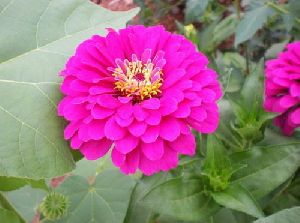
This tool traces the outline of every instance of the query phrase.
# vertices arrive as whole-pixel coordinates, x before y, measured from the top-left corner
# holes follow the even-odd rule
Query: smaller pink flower
[[[267,111],[274,112],[279,114],[275,119],[274,124],[280,127],[285,135],[289,135],[293,134],[294,130],[300,126],[300,41],[298,41],[287,45],[287,50],[281,53],[277,59],[270,60],[266,64],[265,96],[265,101],[264,106]]]

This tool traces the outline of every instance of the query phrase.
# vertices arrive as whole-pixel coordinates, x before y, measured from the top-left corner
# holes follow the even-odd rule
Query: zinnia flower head
[[[61,74],[64,78],[61,89],[65,96],[59,105],[58,111],[60,115],[70,122],[64,132],[65,139],[70,139],[72,149],[78,149],[88,159],[93,160],[103,156],[112,148],[112,162],[126,174],[134,173],[139,168],[146,176],[161,171],[166,171],[177,166],[179,154],[194,155],[195,151],[195,140],[190,128],[195,129],[202,133],[212,133],[217,128],[219,117],[216,101],[221,96],[221,92],[216,73],[207,67],[208,61],[204,55],[198,52],[193,44],[182,36],[168,32],[161,26],[155,26],[147,28],[143,26],[130,26],[130,27],[116,31],[110,29],[106,37],[94,36],[79,45],[74,56],[70,58]]]
[[[300,41],[298,41],[287,45],[287,50],[281,53],[278,58],[268,61],[266,65],[265,96],[265,101],[264,106],[267,111],[274,112],[279,114],[275,119],[275,125],[279,126],[282,130],[284,134],[291,135],[294,131],[294,129],[300,126]]]

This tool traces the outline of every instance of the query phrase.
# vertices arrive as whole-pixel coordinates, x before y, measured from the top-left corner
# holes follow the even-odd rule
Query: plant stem
[[[239,21],[241,17],[241,9],[240,4],[240,0],[235,0],[235,6],[237,13],[237,17]]]
[[[205,134],[201,134],[201,140],[200,151],[203,151],[201,152],[203,156],[205,156],[207,151],[207,135]]]

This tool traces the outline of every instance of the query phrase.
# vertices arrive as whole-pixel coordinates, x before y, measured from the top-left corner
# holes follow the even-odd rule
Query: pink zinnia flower
[[[87,159],[93,160],[103,156],[112,148],[112,162],[126,174],[134,173],[139,168],[146,176],[161,171],[166,171],[177,166],[179,154],[195,155],[195,140],[190,128],[195,129],[202,133],[213,133],[218,126],[219,116],[216,100],[220,98],[221,92],[216,73],[207,67],[208,61],[204,55],[198,52],[193,44],[182,36],[168,32],[161,26],[156,26],[147,28],[143,26],[131,26],[117,31],[110,30],[106,37],[94,36],[79,45],[74,56],[70,58],[65,69],[60,73],[64,78],[61,90],[66,95],[59,105],[59,115],[63,116],[70,122],[64,132],[65,138],[71,140],[71,148],[80,150]]]
[[[279,113],[275,120],[275,125],[279,126],[282,130],[284,134],[289,135],[293,133],[294,129],[300,126],[300,41],[288,44],[287,51],[280,54],[278,58],[268,61],[266,65],[265,95],[265,101],[264,106],[266,110],[272,112]]]

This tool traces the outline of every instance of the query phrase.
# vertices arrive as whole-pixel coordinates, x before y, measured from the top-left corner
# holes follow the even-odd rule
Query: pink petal
[[[114,148],[112,151],[112,156],[111,154],[112,161],[115,166],[119,167],[123,165],[126,159],[126,158],[125,154],[120,153],[117,149]]]
[[[119,140],[115,141],[115,149],[116,149],[120,152],[124,154],[126,154],[130,152],[137,147],[139,140],[138,138],[133,136],[129,134],[128,135]]]
[[[161,170],[165,171],[169,171],[169,170],[174,168],[177,167],[179,160],[178,162],[178,157],[177,152],[176,152],[170,148],[166,147],[165,146],[165,151],[163,156],[161,160],[159,162]]]
[[[195,147],[196,149],[195,136],[194,138],[193,134],[185,135],[181,134],[175,141],[169,143],[170,147],[174,150],[181,154],[188,155],[192,156],[195,155]]]
[[[297,109],[290,114],[290,119],[293,124],[298,125],[300,124],[300,108]]]
[[[198,121],[198,122],[202,122],[203,121],[207,118],[207,114],[206,110],[202,107],[196,107],[192,108],[192,111],[190,117]]]
[[[159,135],[160,130],[159,125],[157,126],[148,126],[146,131],[145,132],[141,137],[142,141],[146,143],[151,143],[157,140],[157,139]]]
[[[112,141],[106,139],[103,139],[95,141],[90,141],[82,144],[82,145],[80,148],[81,153],[89,160],[94,160],[99,158],[103,156],[107,153],[110,148],[112,144]]]
[[[141,104],[137,104],[135,105],[134,105],[133,109],[133,113],[135,117],[138,121],[142,121],[146,119],[145,118],[149,115],[148,114],[140,105]]]
[[[164,145],[163,140],[159,139],[158,138],[155,142],[151,143],[143,143],[141,146],[141,148],[146,157],[150,160],[160,160],[164,153]]]
[[[180,125],[178,121],[174,118],[171,117],[163,119],[161,123],[160,124],[160,136],[164,139],[170,141],[174,141],[180,134]]]
[[[71,145],[72,149],[79,149],[83,142],[80,138],[79,140],[78,134],[75,134],[71,139]]]
[[[146,123],[150,125],[157,125],[159,124],[161,120],[161,116],[160,112],[154,111],[149,111],[148,114],[147,118],[145,120]]]
[[[96,119],[104,119],[114,114],[115,111],[107,108],[102,107],[98,105],[95,105],[91,110],[91,115]]]
[[[137,137],[139,137],[145,133],[147,127],[146,123],[142,122],[135,121],[135,122],[131,124],[128,128],[129,132],[133,135]]]
[[[126,134],[126,130],[118,125],[116,122],[114,117],[112,117],[106,122],[104,130],[105,136],[109,139],[114,140],[118,140],[122,139],[125,135]]]
[[[135,173],[137,168],[138,168],[140,157],[140,153],[138,149],[134,150],[128,154],[126,154],[126,159],[122,166],[120,166],[121,171],[125,174],[131,174]]]
[[[144,100],[141,104],[143,108],[156,110],[157,109],[160,107],[160,100],[157,98],[150,98],[152,99]]]
[[[70,139],[75,133],[78,130],[79,126],[79,122],[72,122],[68,124],[64,131],[64,138],[66,139]]]

